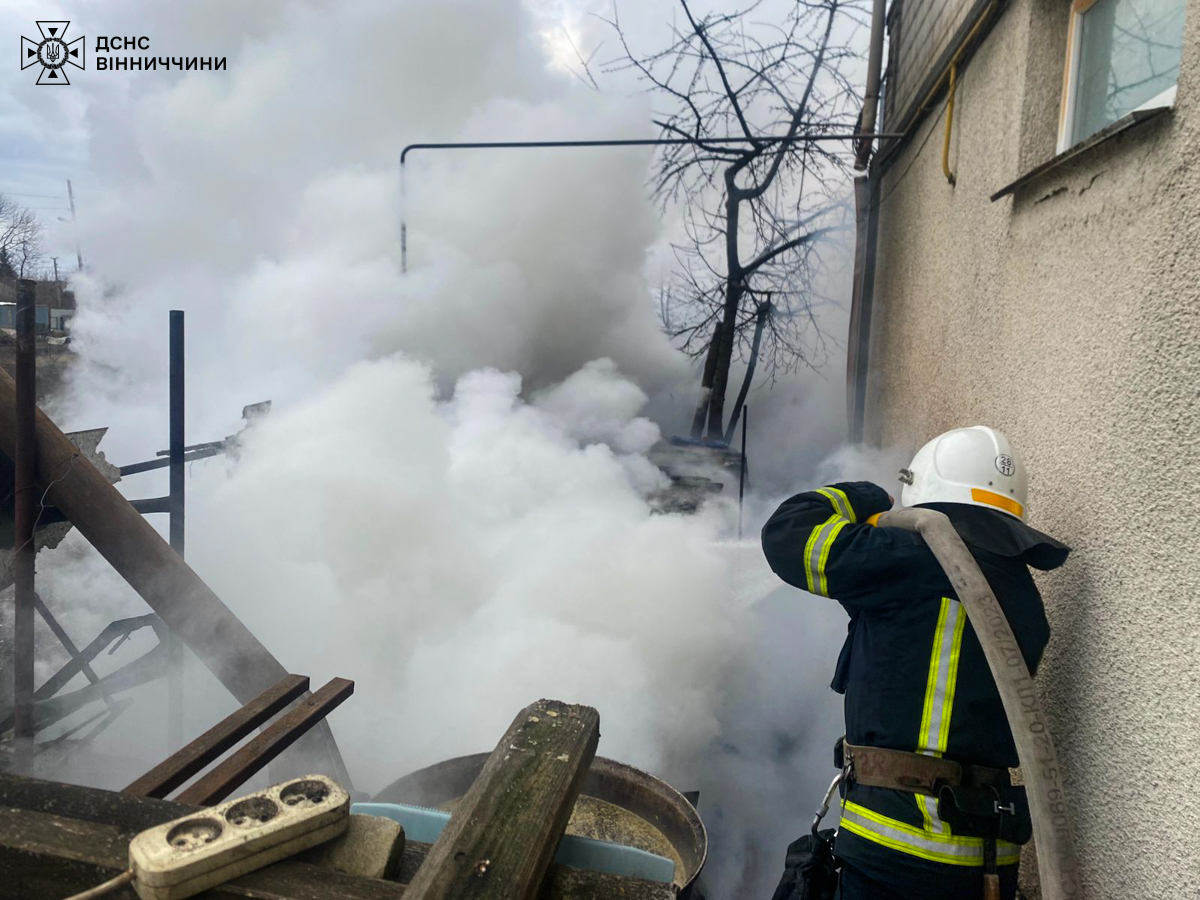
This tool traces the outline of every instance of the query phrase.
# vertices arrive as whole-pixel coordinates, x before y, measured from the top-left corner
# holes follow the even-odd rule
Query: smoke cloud
[[[166,310],[187,311],[188,442],[214,440],[237,431],[243,404],[272,399],[273,412],[242,435],[237,454],[191,465],[188,483],[188,561],[291,671],[356,679],[356,696],[330,718],[358,788],[372,792],[405,772],[450,756],[489,749],[518,709],[542,695],[594,705],[602,712],[601,753],[648,769],[683,789],[699,788],[713,841],[709,882],[716,897],[761,895],[778,877],[786,844],[803,830],[830,773],[827,755],[838,732],[839,700],[825,690],[845,622],[836,606],[774,583],[753,537],[779,498],[812,485],[844,433],[840,370],[751,392],[751,490],[738,543],[734,502],[723,497],[696,516],[652,515],[646,496],[665,483],[646,451],[691,414],[697,375],[659,330],[647,270],[662,250],[666,227],[646,194],[647,150],[412,153],[400,202],[399,149],[414,141],[645,136],[652,113],[633,90],[590,91],[562,70],[558,22],[577,23],[587,6],[495,0],[203,3],[171,9],[132,0],[93,9],[85,33],[147,34],[158,53],[228,56],[228,72],[80,77],[68,106],[28,112],[36,122],[67,120],[81,136],[86,169],[77,179],[87,272],[74,280],[81,303],[72,341],[80,357],[51,412],[66,429],[109,425],[103,448],[117,464],[148,458],[166,445]],[[145,606],[75,535],[39,559],[40,591],[71,632],[85,641],[114,616],[143,614]],[[99,767],[68,760],[53,774],[116,788],[164,754],[161,686],[151,686],[94,747]],[[194,658],[187,666],[187,732],[195,735],[234,705]],[[142,631],[97,667],[106,672],[154,645]],[[124,481],[129,497],[166,492],[161,472]],[[860,476],[875,462],[841,456],[825,464]],[[409,273],[399,271],[400,216],[408,221]]]

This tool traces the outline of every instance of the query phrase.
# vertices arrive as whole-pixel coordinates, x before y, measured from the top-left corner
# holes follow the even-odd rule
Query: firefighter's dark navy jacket
[[[839,483],[795,496],[781,505],[762,530],[763,551],[774,572],[794,587],[837,600],[850,615],[848,634],[835,670],[832,688],[845,695],[846,738],[849,743],[923,753],[1000,769],[1018,765],[1013,737],[980,644],[939,563],[917,533],[873,526],[866,520],[892,506],[886,490],[869,482]],[[844,797],[836,851],[841,857],[883,878],[894,878],[897,866],[926,875],[979,877],[984,855],[981,839],[956,835],[938,816],[934,798],[853,784]],[[1050,569],[1065,561],[1067,548],[1002,512],[961,504],[927,504],[947,514],[966,543],[1003,608],[1031,671],[1035,671],[1050,635],[1043,604],[1027,566]],[[999,852],[1001,865],[1016,863],[1019,849],[1001,842]]]

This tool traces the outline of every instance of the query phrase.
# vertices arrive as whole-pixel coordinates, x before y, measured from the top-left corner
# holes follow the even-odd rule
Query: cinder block
[[[397,822],[379,816],[352,814],[348,828],[342,835],[302,854],[299,858],[306,862],[355,876],[390,879],[398,874],[405,844],[404,830]]]

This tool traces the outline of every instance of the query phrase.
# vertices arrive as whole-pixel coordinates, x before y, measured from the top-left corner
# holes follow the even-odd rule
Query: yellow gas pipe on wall
[[[942,158],[943,173],[951,185],[956,185],[956,178],[949,166],[949,154],[952,129],[957,77],[957,67],[966,50],[998,7],[998,2],[993,2],[987,6],[971,30],[961,43],[951,59],[947,69],[936,82],[922,104],[922,109],[927,109],[930,103],[941,88],[945,78],[949,79],[948,89],[947,112]]]
[[[952,62],[949,72],[949,81],[947,107],[946,122],[942,154],[942,167],[944,175],[952,186],[956,184],[956,178],[949,166],[949,159],[955,99],[957,64]]]

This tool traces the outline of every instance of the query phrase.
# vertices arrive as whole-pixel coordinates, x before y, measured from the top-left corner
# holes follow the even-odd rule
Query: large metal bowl
[[[691,884],[702,870],[707,854],[707,834],[703,823],[694,807],[682,794],[663,781],[636,768],[610,759],[596,757],[582,784],[581,795],[615,806],[632,814],[653,828],[673,849],[677,861],[676,884],[682,889]],[[447,760],[404,776],[382,790],[372,798],[373,802],[413,804],[433,808],[446,808],[463,796],[482,770],[489,754],[480,753]],[[663,848],[634,828],[613,833],[584,835],[615,841],[660,854]]]

